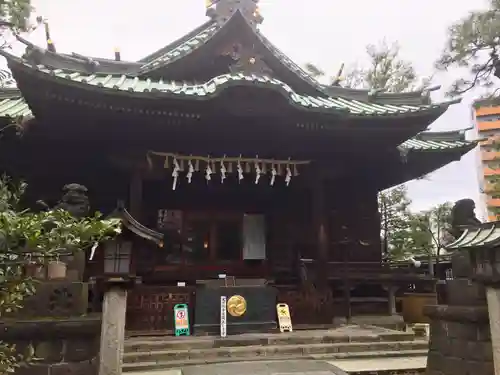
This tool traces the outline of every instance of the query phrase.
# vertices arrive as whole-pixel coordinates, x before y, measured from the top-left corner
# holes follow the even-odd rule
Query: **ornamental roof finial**
[[[217,22],[222,23],[226,22],[235,12],[239,11],[247,20],[251,26],[256,27],[263,22],[263,17],[261,16],[258,4],[260,0],[206,0],[207,15]]]
[[[55,53],[56,52],[56,48],[51,37],[49,25],[48,20],[45,19],[43,22],[44,22],[45,36],[46,37],[47,49],[48,50]]]

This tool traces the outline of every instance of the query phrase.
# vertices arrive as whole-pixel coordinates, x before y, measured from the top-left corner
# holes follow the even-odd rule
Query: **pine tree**
[[[400,57],[400,47],[398,43],[389,44],[385,40],[377,44],[371,44],[366,47],[366,52],[370,61],[367,66],[353,65],[347,68],[344,73],[342,68],[336,77],[330,78],[330,84],[351,88],[373,90],[381,90],[389,92],[403,92],[413,90],[427,86],[429,79],[420,81],[418,78],[412,63]],[[319,79],[326,76],[324,71],[312,63],[306,63],[305,68],[312,77]]]
[[[28,27],[29,21],[33,8],[30,0],[0,0],[0,18],[4,25],[8,25],[18,30],[25,31]]]
[[[469,72],[469,77],[456,80],[453,84],[448,94],[453,96],[462,94],[476,86],[491,87],[496,79],[500,74],[500,64],[498,55],[500,42],[500,0],[490,0],[489,9],[482,11],[472,12],[466,17],[453,24],[449,29],[449,34],[447,44],[435,66],[442,71],[453,67],[466,68]]]

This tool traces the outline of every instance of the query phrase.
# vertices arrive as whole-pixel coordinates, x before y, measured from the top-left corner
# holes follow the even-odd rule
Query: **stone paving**
[[[370,359],[350,361],[348,360],[328,361],[298,360],[278,361],[243,362],[206,365],[190,366],[182,368],[144,372],[139,372],[129,373],[132,375],[346,375],[350,373],[369,372],[375,371],[379,372],[402,373],[406,373],[406,371],[424,369],[426,365],[426,357],[418,357],[414,358]]]
[[[182,369],[182,375],[345,375],[343,371],[328,363],[323,361],[311,361],[297,360],[295,361],[277,361],[245,362],[225,364],[194,366],[187,367]]]
[[[426,367],[427,360],[427,356],[418,356],[420,357],[403,358],[390,358],[380,359],[374,358],[368,359],[344,360],[328,361],[328,363],[337,367],[347,372],[381,371],[393,371],[417,369]]]

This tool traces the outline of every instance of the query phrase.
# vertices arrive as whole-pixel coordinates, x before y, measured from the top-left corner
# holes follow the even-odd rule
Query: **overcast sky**
[[[365,45],[385,39],[390,42],[398,41],[402,47],[402,56],[413,62],[419,74],[426,77],[434,73],[433,64],[445,44],[447,27],[473,10],[484,8],[488,0],[351,0],[347,1],[327,0],[261,0],[261,12],[265,19],[261,28],[264,34],[279,48],[299,64],[313,62],[332,75],[336,73],[343,62],[349,64],[366,60]],[[38,14],[49,18],[52,38],[59,52],[74,52],[95,56],[112,58],[114,47],[120,47],[124,60],[136,60],[152,52],[188,32],[205,21],[205,0],[144,0],[140,1],[96,0],[33,0]],[[471,197],[480,204],[477,173],[478,154],[474,150],[462,159],[432,174],[429,179],[408,184],[415,209],[424,209],[438,203]],[[462,103],[453,107],[431,127],[436,130],[467,128],[473,124],[470,104],[474,94],[468,94]],[[457,72],[435,75],[434,83],[448,86]],[[38,44],[43,44],[43,35],[40,29],[30,38]],[[442,98],[442,92],[437,94],[436,99]],[[475,137],[474,132],[469,132],[471,139]]]

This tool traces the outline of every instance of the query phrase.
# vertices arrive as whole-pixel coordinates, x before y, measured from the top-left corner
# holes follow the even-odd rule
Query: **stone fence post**
[[[101,335],[99,371],[99,375],[121,375],[122,369],[124,347],[126,315],[127,295],[127,289],[122,285],[110,285],[107,289],[104,295]]]

